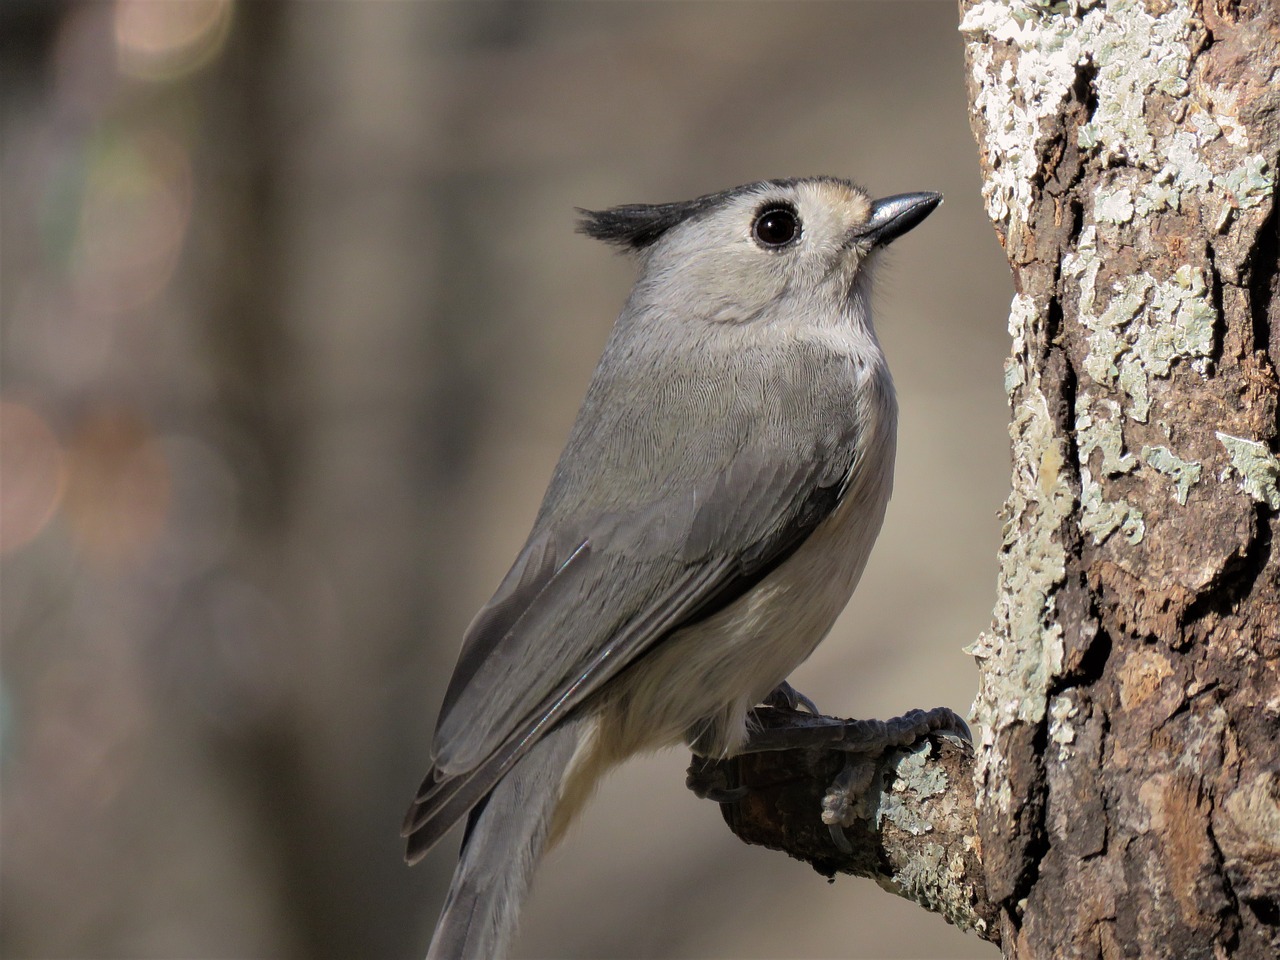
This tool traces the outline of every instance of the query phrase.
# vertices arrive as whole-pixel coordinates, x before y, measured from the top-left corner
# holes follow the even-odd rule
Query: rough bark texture
[[[849,849],[840,849],[824,817],[830,786],[839,779],[851,756],[838,750],[796,750],[749,754],[724,762],[730,784],[749,787],[742,801],[721,805],[725,820],[743,841],[787,852],[829,878],[839,873],[872,878],[888,891],[912,900],[985,939],[999,943],[998,914],[986,895],[977,830],[972,749],[950,738],[938,737],[920,741],[910,750],[894,749],[877,758],[853,758],[875,766],[863,781],[867,787],[847,799],[850,816],[842,830]],[[763,707],[755,712],[764,726],[802,726],[815,721],[809,714]]]
[[[1123,0],[1053,3],[1024,0],[965,1],[961,4],[974,128],[980,151],[987,207],[1014,271],[1013,354],[1006,368],[1014,459],[995,623],[973,648],[983,674],[975,712],[985,736],[978,753],[979,818],[989,896],[1000,905],[1006,957],[1275,957],[1280,949],[1280,550],[1280,464],[1276,451],[1280,312],[1275,174],[1280,146],[1280,8],[1270,0]]]

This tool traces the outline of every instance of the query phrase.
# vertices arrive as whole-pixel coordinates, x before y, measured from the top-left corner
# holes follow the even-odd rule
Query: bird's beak
[[[921,223],[942,201],[942,194],[935,192],[903,193],[874,201],[871,205],[871,215],[867,223],[857,230],[853,237],[859,244],[869,248],[884,246]]]

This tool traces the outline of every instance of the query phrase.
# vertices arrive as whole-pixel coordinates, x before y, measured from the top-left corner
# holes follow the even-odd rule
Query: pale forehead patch
[[[870,216],[871,202],[867,193],[855,185],[846,181],[833,179],[825,180],[803,181],[797,185],[797,191],[802,195],[802,207],[831,210],[837,219],[847,225],[864,222]],[[816,203],[807,204],[803,203],[803,194],[809,194]]]
[[[823,246],[841,243],[848,232],[866,223],[871,214],[871,202],[866,192],[848,181],[824,178],[796,182],[793,187],[799,213],[811,240],[816,240]]]

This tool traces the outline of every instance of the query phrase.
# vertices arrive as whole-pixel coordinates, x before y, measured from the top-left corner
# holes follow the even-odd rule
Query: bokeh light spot
[[[191,173],[189,157],[181,145],[161,133],[139,135],[107,147],[91,168],[72,268],[72,278],[82,303],[104,313],[120,313],[149,301],[163,289],[173,273],[186,231],[191,207]]]
[[[65,475],[63,451],[53,431],[41,416],[29,407],[16,402],[0,402],[0,553],[12,552],[36,538],[54,514],[64,489]]]
[[[119,70],[127,75],[148,80],[172,80],[191,74],[212,60],[225,42],[231,22],[232,0],[118,0],[115,10],[115,35]]]
[[[64,509],[78,543],[89,559],[106,563],[142,560],[163,529],[171,497],[170,470],[156,438],[141,418],[129,410],[96,410],[84,420],[68,445],[69,469]]]

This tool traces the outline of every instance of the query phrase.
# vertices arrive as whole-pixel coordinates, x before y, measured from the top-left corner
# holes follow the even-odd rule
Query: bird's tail
[[[578,745],[583,721],[569,719],[550,731],[522,757],[470,814],[458,864],[427,955],[427,960],[495,960],[506,955],[535,866],[547,841],[548,830],[560,796],[562,780]]]

